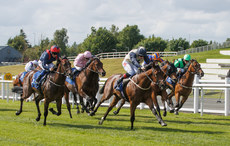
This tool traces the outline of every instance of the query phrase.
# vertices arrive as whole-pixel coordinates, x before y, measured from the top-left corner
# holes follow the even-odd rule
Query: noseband
[[[96,71],[90,68],[89,69],[89,65],[86,69],[90,70],[90,71],[98,74],[101,75],[101,74],[98,70],[97,66],[95,64]],[[94,63],[95,59],[94,61],[91,63]]]

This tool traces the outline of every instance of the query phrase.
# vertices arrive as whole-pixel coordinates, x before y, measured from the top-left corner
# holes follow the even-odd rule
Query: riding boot
[[[79,75],[80,71],[76,69],[77,70],[75,70],[71,73],[70,78],[71,79],[73,80],[75,77]]]
[[[41,79],[47,72],[46,70],[43,70],[36,80],[36,82],[34,83],[39,84]]]
[[[120,85],[122,82],[124,78],[123,75],[121,78],[117,80],[116,85],[114,87],[115,89],[120,91]]]

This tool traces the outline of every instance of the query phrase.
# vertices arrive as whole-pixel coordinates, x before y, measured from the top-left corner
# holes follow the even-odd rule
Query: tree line
[[[30,60],[39,59],[42,52],[49,48],[53,45],[58,45],[61,49],[61,55],[71,56],[75,56],[78,54],[87,50],[92,52],[92,54],[98,54],[104,52],[115,52],[128,51],[139,46],[143,46],[149,51],[163,52],[166,51],[179,51],[191,48],[208,45],[208,44],[212,44],[212,41],[209,42],[201,39],[193,41],[191,45],[189,43],[185,38],[174,39],[170,40],[165,40],[160,37],[153,36],[146,37],[140,33],[140,30],[137,25],[126,25],[121,31],[116,25],[112,25],[108,30],[106,27],[99,27],[97,30],[95,27],[91,27],[91,32],[84,40],[84,41],[78,44],[75,42],[71,45],[68,44],[68,40],[69,38],[67,34],[67,29],[63,28],[54,32],[52,40],[47,37],[41,40],[38,45],[32,46],[30,42],[27,39],[26,33],[21,28],[19,35],[17,35],[13,38],[9,38],[7,44],[8,45],[20,51],[23,55],[22,61],[26,62]]]

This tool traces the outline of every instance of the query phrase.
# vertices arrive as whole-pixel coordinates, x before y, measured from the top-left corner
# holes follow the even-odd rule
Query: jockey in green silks
[[[189,54],[186,54],[185,53],[184,58],[180,58],[175,60],[174,65],[177,69],[177,73],[178,79],[180,79],[184,73],[188,70],[190,64],[191,56]]]

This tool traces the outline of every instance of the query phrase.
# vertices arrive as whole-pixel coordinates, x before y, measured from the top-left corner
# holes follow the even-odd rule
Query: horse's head
[[[200,65],[196,60],[192,59],[191,62],[190,67],[191,65],[192,69],[191,71],[198,75],[198,76],[203,77],[204,75],[204,73],[200,66]]]
[[[161,90],[162,90],[166,87],[165,82],[164,73],[159,66],[160,65],[156,65],[155,63],[152,63],[152,67],[153,77],[154,75],[153,80],[155,80],[156,84],[158,85]]]
[[[161,68],[163,72],[164,72],[166,76],[169,76],[172,80],[172,81],[176,83],[177,81],[177,75],[176,74],[177,70],[173,63],[170,63],[170,62],[166,60],[167,61],[165,61],[161,64]]]
[[[90,65],[88,67],[90,70],[96,73],[97,73],[102,76],[102,77],[106,75],[106,73],[104,69],[103,68],[103,63],[99,60],[101,59],[96,58],[92,58],[91,61]]]
[[[59,72],[64,73],[65,76],[69,76],[70,75],[72,71],[71,66],[71,64],[67,58],[67,57],[64,56],[64,57],[58,59],[57,64],[59,64],[61,67],[61,71]]]

